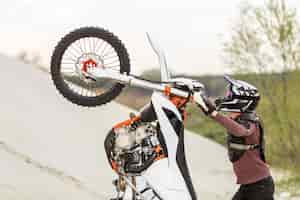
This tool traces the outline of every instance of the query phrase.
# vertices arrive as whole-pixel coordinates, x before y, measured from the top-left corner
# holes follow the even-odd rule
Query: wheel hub
[[[76,65],[77,73],[81,75],[83,74],[87,74],[88,71],[93,68],[102,67],[104,66],[104,62],[99,55],[92,53],[88,53],[81,55],[77,60]]]
[[[90,58],[90,59],[87,60],[83,62],[82,69],[81,70],[86,73],[88,70],[88,69],[92,68],[96,68],[97,66],[97,62]]]

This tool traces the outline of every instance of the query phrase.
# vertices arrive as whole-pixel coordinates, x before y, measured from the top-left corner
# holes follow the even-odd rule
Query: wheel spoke
[[[74,42],[74,45],[78,47],[80,49],[81,53],[85,53],[85,52],[82,47],[79,39],[78,41]]]
[[[73,61],[75,64],[77,61],[77,60],[69,57],[63,57],[62,61]]]
[[[78,47],[74,44],[73,44],[69,46],[71,47],[70,48],[74,50],[75,53],[76,51],[76,54],[80,55],[83,54],[79,51],[77,51],[79,50],[74,47]]]
[[[100,54],[103,58],[104,55],[109,55],[111,53],[115,52],[114,48],[109,45],[109,49],[108,49],[102,50],[104,51]],[[111,51],[110,52],[110,50],[111,50]]]
[[[104,40],[101,40],[100,45],[98,45],[99,41],[99,39],[95,48],[95,51],[93,52],[97,53],[101,48],[104,43]]]
[[[81,50],[82,49],[84,53],[86,53],[86,49],[85,49],[83,44],[82,46],[82,38],[78,40],[78,42],[80,46]]]
[[[66,55],[69,55],[70,57],[75,60],[76,59],[77,59],[77,55],[76,55],[68,49],[66,52]],[[75,59],[74,59],[74,58],[75,58]]]
[[[116,65],[114,66],[105,66],[103,67],[107,69],[120,68],[120,65]]]
[[[87,48],[86,39],[87,38],[83,38],[83,43],[85,51],[87,54],[89,52]]]
[[[75,65],[75,63],[73,62],[61,62],[61,65],[64,65],[62,64],[67,65]]]
[[[116,61],[112,61],[108,63],[104,63],[104,66],[110,67],[119,66],[120,68],[120,64],[119,60],[114,60]]]
[[[64,73],[77,72],[73,69],[67,68],[65,68],[60,72]]]
[[[90,52],[95,53],[93,51],[92,42],[92,38],[89,37],[88,40],[89,42]]]
[[[96,38],[92,38],[93,44],[93,52],[96,53],[96,45],[98,44],[99,40],[96,40]]]
[[[103,55],[104,52],[108,45],[108,43],[105,43],[105,45],[100,54],[100,56]]]
[[[102,56],[103,59],[108,60],[114,58],[120,59],[119,58],[117,55],[109,56],[108,55],[110,54],[107,54],[107,58],[106,56]],[[113,54],[112,52],[111,54]]]

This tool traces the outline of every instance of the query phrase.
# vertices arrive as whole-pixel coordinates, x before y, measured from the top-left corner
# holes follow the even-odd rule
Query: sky
[[[159,67],[156,57],[147,41],[145,32],[149,32],[156,39],[165,51],[170,69],[176,73],[197,74],[221,74],[230,72],[224,66],[221,59],[222,45],[230,33],[230,28],[237,19],[239,10],[242,0],[228,0],[224,1],[216,0],[128,0],[86,0],[82,1],[60,0],[2,0],[0,16],[0,53],[14,56],[23,50],[41,55],[44,66],[49,67],[51,54],[59,39],[72,30],[84,26],[98,26],[108,29],[120,38],[127,48],[130,55],[132,73],[139,74],[145,70]],[[251,0],[251,2],[262,2],[262,0]],[[296,2],[298,0],[289,0]]]

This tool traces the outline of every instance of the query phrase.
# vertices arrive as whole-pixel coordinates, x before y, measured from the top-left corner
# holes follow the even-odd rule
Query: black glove
[[[206,115],[211,115],[212,113],[212,112],[216,111],[216,107],[215,106],[209,98],[202,92],[195,92],[194,95],[194,100],[196,103]]]

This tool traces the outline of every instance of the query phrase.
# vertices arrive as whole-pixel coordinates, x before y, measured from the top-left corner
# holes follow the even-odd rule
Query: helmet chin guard
[[[226,96],[221,98],[216,98],[215,102],[217,109],[217,110],[227,112],[253,112],[256,108],[260,99],[260,95],[256,87],[244,81],[239,80],[235,80],[230,77],[226,75],[225,77],[224,75],[225,80],[229,83],[228,91],[226,92]]]

